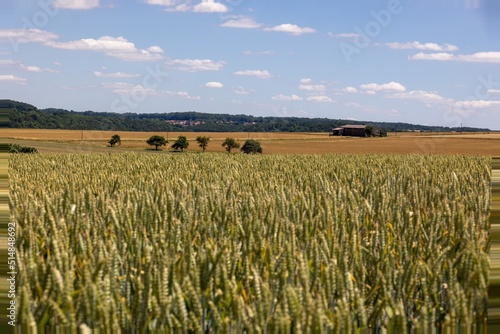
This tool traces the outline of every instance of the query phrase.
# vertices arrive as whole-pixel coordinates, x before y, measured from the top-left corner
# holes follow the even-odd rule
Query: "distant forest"
[[[0,108],[8,112],[9,120],[9,127],[14,128],[87,130],[134,131],[159,132],[181,132],[185,131],[202,132],[330,132],[333,128],[348,124],[361,124],[370,125],[391,132],[416,131],[437,131],[444,132],[455,131],[474,132],[478,131],[486,132],[490,129],[463,127],[465,128],[456,128],[418,125],[403,123],[357,121],[337,119],[317,118],[282,117],[259,117],[244,115],[214,114],[195,112],[151,113],[147,114],[129,113],[122,114],[106,112],[95,112],[91,111],[79,112],[51,108],[47,109],[39,109],[30,104],[9,100],[0,100]]]

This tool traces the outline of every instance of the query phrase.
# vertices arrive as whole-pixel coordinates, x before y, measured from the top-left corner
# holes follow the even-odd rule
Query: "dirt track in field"
[[[404,154],[474,154],[494,156],[500,156],[500,133],[476,133],[472,134],[448,133],[391,133],[387,138],[370,138],[330,137],[325,133],[248,133],[244,132],[230,133],[197,133],[193,132],[177,133],[128,132],[56,130],[6,129],[2,135],[3,141],[36,147],[40,152],[55,153],[85,153],[138,152],[153,152],[145,141],[152,135],[157,134],[169,139],[171,145],[180,134],[186,136],[190,142],[189,151],[201,151],[194,139],[198,136],[207,136],[211,138],[207,151],[223,152],[222,141],[227,137],[232,137],[243,143],[248,137],[260,141],[265,154],[273,154],[278,153],[285,154],[300,153],[307,154],[350,153],[356,154],[381,153]],[[120,134],[123,145],[112,148],[108,147],[107,142],[113,134]],[[162,152],[170,152],[169,148],[164,147]]]

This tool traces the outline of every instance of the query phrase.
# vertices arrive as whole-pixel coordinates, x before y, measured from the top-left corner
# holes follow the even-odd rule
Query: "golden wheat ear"
[[[490,224],[489,234],[490,258],[489,268],[490,272],[489,277],[488,300],[488,308],[487,321],[488,331],[497,330],[494,332],[500,332],[500,157],[494,157],[492,160],[491,183],[491,207],[489,220]]]

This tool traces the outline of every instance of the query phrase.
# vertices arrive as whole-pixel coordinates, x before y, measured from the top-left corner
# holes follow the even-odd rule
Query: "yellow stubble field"
[[[180,135],[186,136],[190,142],[189,151],[201,151],[194,139],[198,136],[207,136],[211,138],[207,151],[214,152],[221,152],[225,150],[221,145],[224,139],[228,137],[234,138],[242,144],[248,138],[260,141],[265,154],[290,154],[297,153],[302,154],[357,153],[361,154],[376,153],[411,154],[474,154],[494,156],[500,156],[500,132],[484,133],[391,133],[385,138],[332,137],[325,133],[259,133],[235,132],[231,133],[169,132],[90,131],[70,130],[5,129],[2,136],[4,141],[35,147],[41,152],[51,153],[94,152],[151,152],[151,147],[146,144],[146,140],[153,135],[160,135],[169,139],[169,146]],[[122,142],[121,146],[110,148],[107,142],[114,134],[120,135]],[[162,152],[170,152],[170,147],[163,147]]]

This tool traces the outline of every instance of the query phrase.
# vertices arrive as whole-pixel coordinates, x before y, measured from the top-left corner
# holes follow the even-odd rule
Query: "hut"
[[[366,125],[348,125],[350,124],[336,128],[332,129],[332,136],[346,136],[365,137],[366,135]]]

